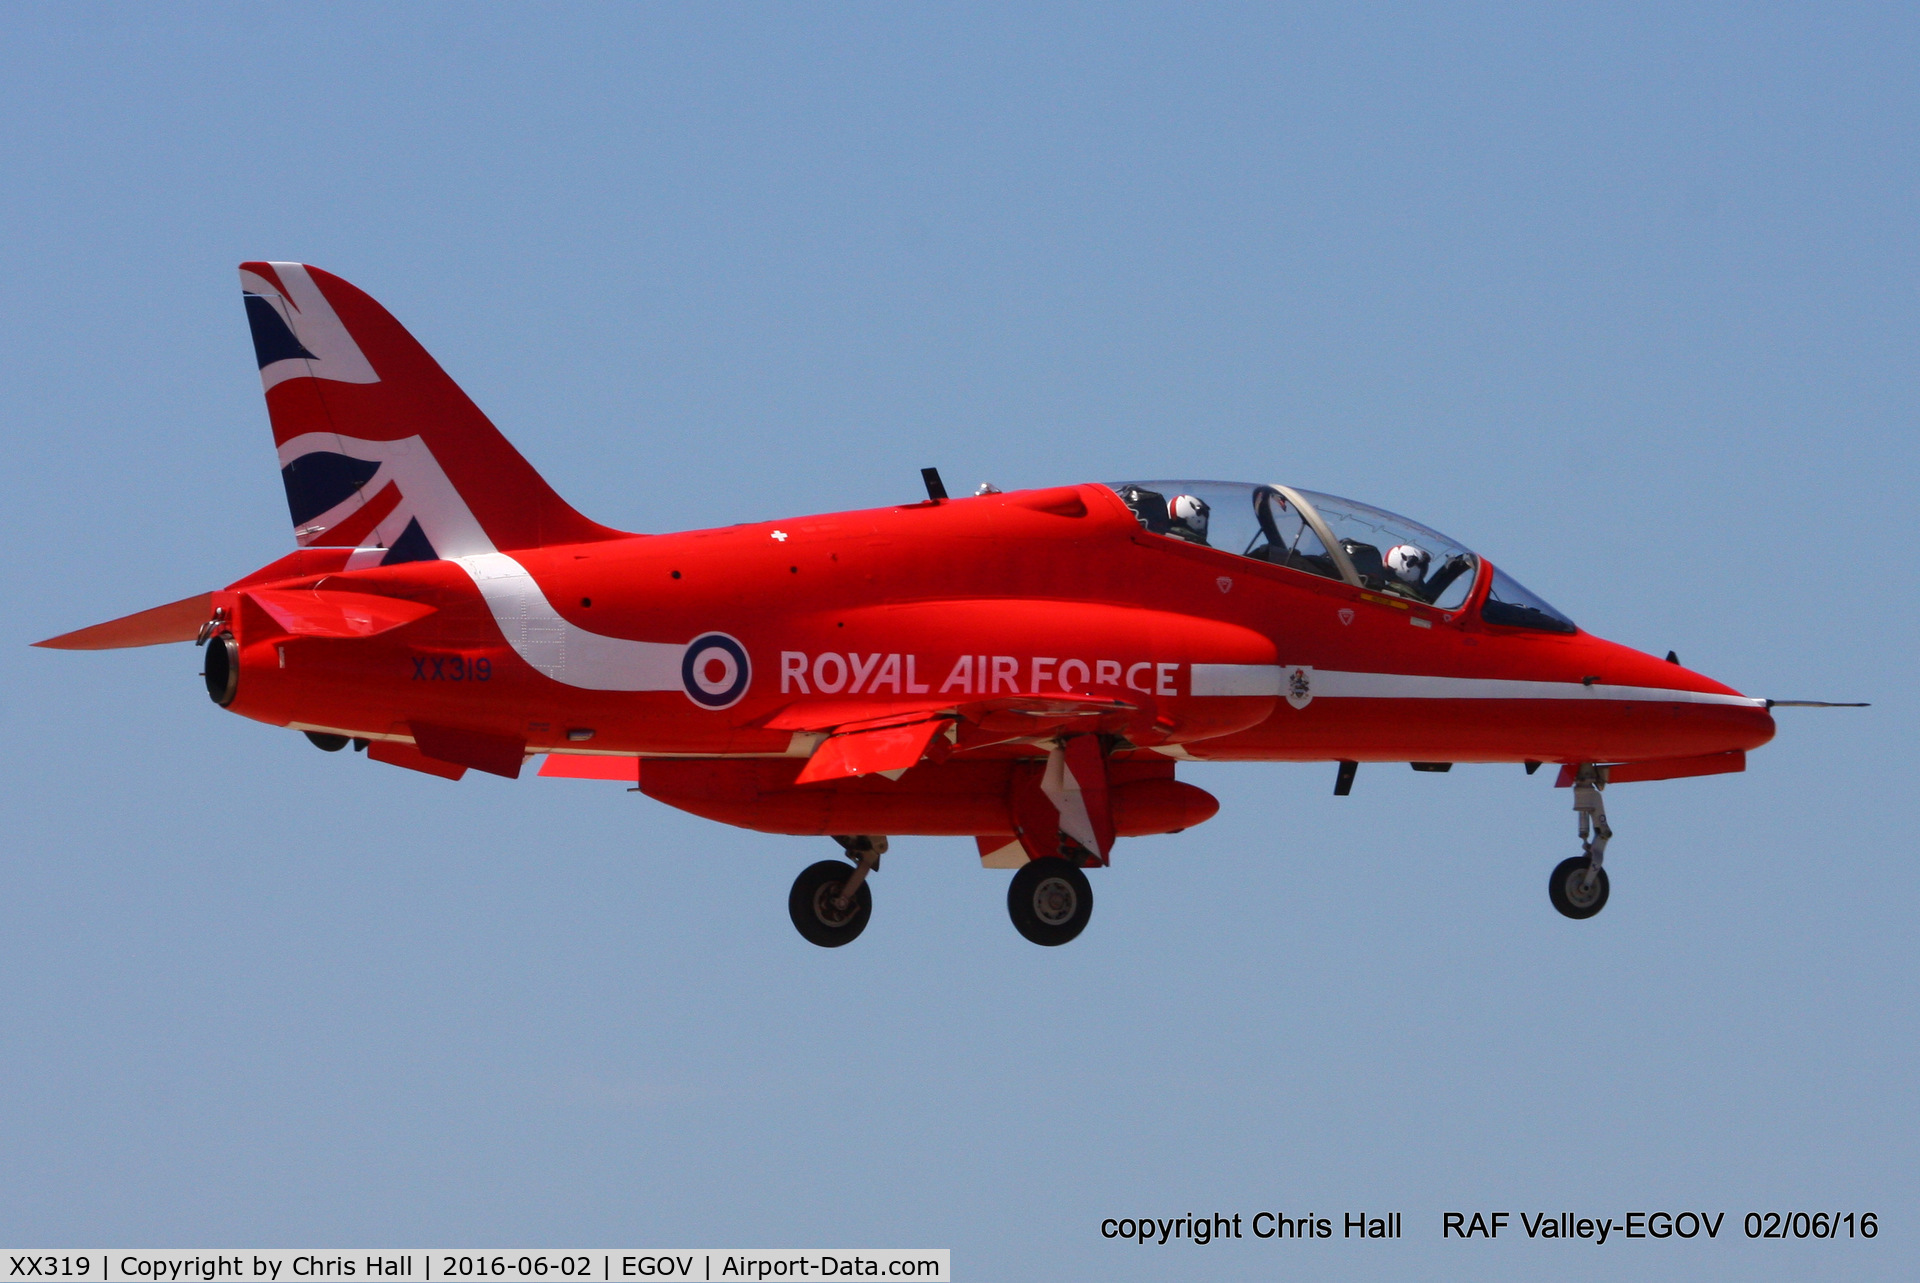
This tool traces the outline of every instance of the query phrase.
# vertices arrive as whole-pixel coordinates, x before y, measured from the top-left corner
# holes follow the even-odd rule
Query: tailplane
[[[613,538],[620,533],[591,522],[563,501],[412,336],[375,299],[330,273],[298,263],[248,262],[240,267],[241,284],[297,542],[302,546],[380,548],[382,565]]]

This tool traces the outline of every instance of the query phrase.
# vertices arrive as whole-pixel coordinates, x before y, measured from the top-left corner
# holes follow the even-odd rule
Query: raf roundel
[[[724,709],[738,702],[745,694],[751,679],[751,665],[745,648],[733,636],[716,632],[702,635],[688,644],[681,666],[682,679],[686,694],[697,704],[710,709]]]

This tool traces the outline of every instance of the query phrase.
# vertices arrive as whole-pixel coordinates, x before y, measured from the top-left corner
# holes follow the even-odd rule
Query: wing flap
[[[373,742],[367,750],[367,757],[372,760],[455,781],[460,780],[467,770],[465,766],[428,757],[416,746],[399,741],[378,740]]]
[[[536,775],[542,778],[564,778],[620,781],[632,784],[637,783],[639,757],[600,754],[549,753]]]
[[[953,715],[994,730],[1033,732],[1053,726],[1084,723],[1088,719],[1110,718],[1139,711],[1136,704],[1108,697],[1066,694],[1032,695],[1017,694],[950,699],[934,702],[858,698],[797,700],[757,724],[768,729],[813,732],[837,732],[857,724],[871,725],[885,721],[898,722]]]
[[[936,702],[854,698],[850,699],[814,699],[790,704],[758,723],[768,729],[810,732],[834,732],[857,725],[866,725],[884,721],[902,722],[954,712],[959,706],[952,700]]]
[[[524,762],[526,742],[523,738],[437,725],[416,721],[408,724],[418,750],[428,758],[462,767],[469,767],[508,778],[517,778]]]
[[[948,726],[948,720],[932,718],[914,722],[890,722],[877,726],[852,725],[838,730],[820,744],[794,782],[804,784],[910,769],[926,755],[935,737]]]

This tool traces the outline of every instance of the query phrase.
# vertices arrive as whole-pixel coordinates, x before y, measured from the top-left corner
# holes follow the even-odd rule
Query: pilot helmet
[[[1207,531],[1210,509],[1208,504],[1196,496],[1188,494],[1174,496],[1168,503],[1169,518],[1175,532],[1187,532],[1204,540]]]
[[[1418,584],[1424,581],[1431,561],[1431,553],[1412,544],[1400,544],[1389,549],[1383,559],[1384,565],[1397,579],[1406,584]]]

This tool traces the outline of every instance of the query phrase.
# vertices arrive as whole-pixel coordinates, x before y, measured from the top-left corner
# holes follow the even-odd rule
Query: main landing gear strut
[[[1607,821],[1602,794],[1606,782],[1605,768],[1582,763],[1573,785],[1573,808],[1579,816],[1578,824],[1583,853],[1561,862],[1552,872],[1549,883],[1549,896],[1555,908],[1566,917],[1578,920],[1594,917],[1605,906],[1609,895],[1609,880],[1603,865],[1605,850],[1612,833]]]
[[[851,868],[840,860],[824,860],[807,867],[797,876],[789,896],[789,914],[798,932],[810,942],[823,947],[839,947],[857,938],[867,925],[872,913],[872,894],[867,882],[869,875],[878,869],[881,856],[888,848],[887,837],[866,835],[841,836],[834,837],[857,863]]]
[[[862,933],[872,914],[872,895],[868,880],[889,845],[886,837],[864,835],[835,837],[856,862],[852,867],[840,860],[823,860],[807,867],[795,879],[789,897],[789,914],[797,930],[809,942],[829,949],[850,943]],[[1026,862],[1014,875],[1008,889],[1008,911],[1014,926],[1025,939],[1043,946],[1060,946],[1078,937],[1090,920],[1093,904],[1092,888],[1080,866],[1067,858],[1051,857]]]

